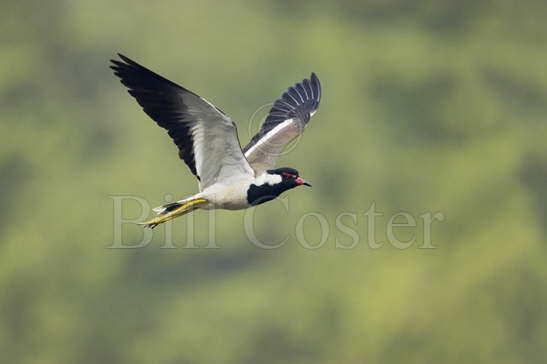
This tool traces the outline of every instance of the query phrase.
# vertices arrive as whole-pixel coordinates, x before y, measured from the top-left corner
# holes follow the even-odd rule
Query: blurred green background
[[[337,2],[249,1],[39,1],[2,1],[0,16],[0,135],[0,362],[11,363],[543,363],[547,357],[547,150],[545,146],[547,105],[547,2],[539,1],[374,0]],[[144,197],[152,207],[163,204],[165,193],[181,198],[198,190],[195,182],[164,131],[149,120],[108,69],[108,61],[119,51],[211,100],[237,121],[242,144],[249,140],[251,114],[314,70],[323,82],[323,100],[304,137],[278,165],[296,167],[315,187],[288,192],[289,212],[276,202],[255,209],[255,232],[261,240],[275,242],[290,237],[280,249],[260,249],[249,241],[243,223],[244,212],[219,212],[216,216],[216,249],[186,249],[188,228],[184,217],[171,224],[176,248],[164,249],[165,227],[156,228],[152,242],[141,249],[111,249],[114,225],[113,194]],[[397,229],[398,238],[416,240],[408,249],[400,250],[388,243],[374,250],[367,243],[367,219],[363,214],[374,203],[385,216],[377,219],[378,240],[385,240],[387,217],[402,210],[417,217],[425,212],[441,212],[446,220],[432,224],[433,249],[420,249],[424,229]],[[320,249],[305,249],[296,237],[297,223],[309,212],[322,213],[330,228],[327,240]],[[358,214],[343,220],[361,239],[354,249],[336,249],[336,241],[349,246],[352,238],[336,227],[336,218],[343,212]],[[195,244],[207,244],[209,237],[207,212],[194,213]],[[304,224],[307,241],[316,245],[321,238],[319,221],[309,218]],[[142,235],[141,227],[124,225],[124,242],[138,241]],[[139,205],[124,202],[124,217],[139,216]]]

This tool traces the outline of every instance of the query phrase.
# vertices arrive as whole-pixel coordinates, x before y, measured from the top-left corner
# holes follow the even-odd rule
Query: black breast
[[[247,192],[247,200],[249,204],[253,206],[258,205],[276,198],[284,191],[288,189],[287,187],[282,184],[276,184],[274,185],[266,184],[258,186],[254,184],[251,184]]]

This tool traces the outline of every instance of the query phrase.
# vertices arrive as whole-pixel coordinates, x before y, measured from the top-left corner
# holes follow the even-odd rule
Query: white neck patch
[[[264,172],[256,178],[254,183],[258,186],[266,184],[273,185],[280,183],[282,181],[282,177],[280,175],[276,174],[270,174],[266,172]]]

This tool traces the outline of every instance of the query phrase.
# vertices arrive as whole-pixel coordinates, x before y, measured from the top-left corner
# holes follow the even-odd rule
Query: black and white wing
[[[254,172],[244,156],[237,135],[236,126],[231,119],[209,102],[196,94],[158,75],[119,53],[122,61],[112,60],[111,68],[148,115],[160,126],[166,129],[169,135],[178,147],[180,156],[200,182],[200,191],[220,180],[228,181],[246,176],[253,176]]]
[[[293,139],[302,134],[310,119],[316,111],[319,105],[321,96],[321,86],[319,80],[313,72],[310,78],[306,79],[290,88],[275,102],[261,128],[257,134],[253,137],[248,145],[243,149],[245,156],[257,175],[261,174],[264,170],[272,169],[275,165],[277,157],[282,153],[284,149]]]

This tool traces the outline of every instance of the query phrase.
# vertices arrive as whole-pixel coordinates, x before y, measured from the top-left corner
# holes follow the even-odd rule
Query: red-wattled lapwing
[[[311,186],[292,168],[273,169],[277,158],[288,143],[301,134],[319,105],[321,94],[320,82],[315,74],[287,90],[274,104],[259,131],[242,150],[239,142],[235,123],[219,109],[196,94],[164,78],[118,53],[122,61],[112,60],[111,67],[148,116],[167,131],[179,150],[179,155],[199,181],[200,192],[188,198],[153,209],[159,216],[141,224],[150,228],[196,209],[225,209],[232,210],[245,209],[272,200],[285,191],[301,185]]]

